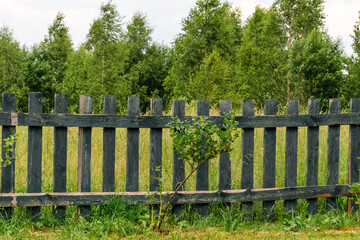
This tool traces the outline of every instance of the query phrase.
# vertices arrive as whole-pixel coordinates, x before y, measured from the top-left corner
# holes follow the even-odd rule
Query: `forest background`
[[[360,15],[357,22],[343,24],[354,24],[352,38],[353,55],[347,56],[344,52],[341,39],[334,39],[330,37],[324,25],[324,0],[276,0],[270,8],[257,7],[252,15],[245,21],[241,21],[241,9],[235,8],[227,1],[213,0],[198,0],[187,16],[182,21],[182,30],[170,45],[156,42],[152,38],[152,31],[145,13],[138,12],[133,15],[130,22],[125,24],[114,3],[110,1],[101,5],[99,15],[91,24],[85,41],[75,48],[64,20],[66,15],[58,13],[41,42],[32,46],[23,46],[14,37],[13,31],[6,26],[0,27],[0,92],[17,92],[18,111],[27,111],[27,92],[43,92],[44,111],[49,112],[53,111],[54,93],[64,93],[69,95],[69,107],[71,112],[78,112],[79,95],[85,94],[94,95],[94,113],[101,113],[103,107],[102,100],[104,95],[115,95],[117,99],[117,113],[125,113],[128,95],[140,96],[142,113],[149,109],[149,99],[158,97],[164,100],[165,108],[169,108],[173,99],[184,98],[189,102],[199,99],[209,99],[212,107],[217,107],[218,101],[223,99],[232,101],[234,108],[240,107],[242,99],[253,99],[258,107],[262,107],[265,99],[277,99],[280,107],[286,105],[287,99],[299,99],[301,104],[306,104],[309,97],[321,99],[322,109],[326,110],[329,98],[343,98],[343,106],[347,108],[350,98],[360,98]]]

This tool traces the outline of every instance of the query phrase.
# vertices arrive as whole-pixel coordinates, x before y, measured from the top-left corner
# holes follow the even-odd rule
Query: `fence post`
[[[339,153],[340,131],[340,125],[333,125],[328,127],[328,152],[327,175],[327,185],[333,185],[338,184],[339,170]],[[329,114],[341,113],[341,99],[330,99],[329,104]],[[337,198],[327,198],[327,210],[333,209],[337,210]]]
[[[115,148],[116,128],[103,128],[103,177],[102,192],[115,192]],[[116,115],[116,97],[112,96],[104,95],[104,114],[111,114]]]
[[[298,127],[286,127],[286,138],[285,161],[285,187],[297,187],[297,161]],[[299,104],[298,100],[291,100],[289,99],[287,103],[287,115],[298,115],[299,109]],[[284,206],[286,211],[294,213],[296,212],[296,208],[297,200],[288,200],[284,201]]]
[[[11,164],[1,169],[1,193],[15,193],[15,157],[11,163]],[[2,112],[16,112],[16,94],[12,93],[2,93]],[[6,150],[4,146],[5,143],[4,140],[5,139],[16,133],[16,127],[8,126],[3,126],[2,129],[1,156],[5,161],[6,155]],[[13,212],[13,208],[7,208],[0,209],[0,214],[4,216],[7,219],[11,218]],[[14,150],[9,157],[12,158],[16,156],[14,156],[15,150],[15,145]]]
[[[360,126],[358,125],[350,125],[349,128],[349,160],[348,158],[349,164],[349,172],[348,183],[351,184],[356,183],[354,182],[359,182],[359,161],[358,157],[360,156]],[[350,113],[359,113],[360,111],[360,99],[351,99],[350,104]],[[359,207],[358,206],[354,201],[349,199],[348,202],[348,208],[349,212],[350,212],[352,208],[354,211],[357,211]]]
[[[139,189],[139,128],[127,128],[127,150],[126,161],[127,159],[126,168],[126,191],[131,192],[137,192]],[[128,99],[128,108],[127,110],[128,116],[140,116],[140,101],[139,97],[129,96]]]
[[[208,161],[204,163],[197,169],[196,180],[196,190],[198,191],[205,190],[209,190],[209,165]],[[197,115],[200,116],[209,116],[209,101],[207,100],[197,100]],[[201,217],[206,217],[208,213],[208,204],[197,204],[197,210]]]
[[[27,193],[41,193],[42,163],[42,127],[33,126],[28,128],[28,158],[27,181]],[[42,113],[43,109],[43,104],[42,102],[43,94],[39,92],[33,92],[29,94],[28,112],[36,114],[37,113]],[[28,207],[27,210],[28,214],[30,214],[32,221],[37,221],[39,218],[41,207]]]
[[[276,128],[264,128],[264,132],[263,163],[263,188],[275,188],[275,179],[276,157]],[[263,201],[263,213],[264,217],[270,220],[273,220],[275,216],[274,208],[275,206],[275,201]],[[277,100],[265,100],[264,113],[266,115],[277,115]]]
[[[306,186],[314,186],[318,185],[318,169],[319,147],[319,127],[308,127],[307,132],[307,167]],[[308,115],[316,115],[320,113],[320,101],[317,99],[308,99]],[[316,198],[306,200],[308,201],[307,213],[314,215],[318,212],[318,199]]]
[[[254,163],[254,128],[244,128],[243,130],[241,144],[241,173],[241,189],[253,189],[253,185]],[[254,116],[254,102],[249,100],[242,100],[242,116]],[[250,222],[253,218],[253,202],[245,202],[244,204],[246,212],[246,217]]]
[[[66,182],[67,162],[67,127],[54,127],[54,143],[53,176],[53,192],[66,192],[66,186],[67,180]],[[68,96],[63,94],[55,94],[55,100],[54,113],[68,113]],[[66,208],[65,206],[58,206],[53,208],[53,213],[55,217],[60,220],[65,220]]]
[[[79,127],[78,154],[78,192],[91,192],[91,145],[92,127]],[[93,102],[93,97],[88,95],[81,95],[80,98],[79,114],[92,114]],[[85,219],[91,211],[91,206],[88,205],[78,206],[78,214],[81,214]]]
[[[174,192],[179,185],[185,178],[185,163],[184,161],[180,159],[179,154],[175,151],[173,151],[173,181],[172,188]],[[185,100],[181,99],[178,99],[173,101],[173,115],[174,117],[178,117],[185,116]],[[175,214],[178,218],[180,214],[183,209],[183,205],[179,204],[174,204],[172,210],[174,215]],[[183,185],[180,190],[180,191],[184,191],[185,189],[185,185]],[[179,221],[183,221],[183,217],[181,217],[180,216]]]

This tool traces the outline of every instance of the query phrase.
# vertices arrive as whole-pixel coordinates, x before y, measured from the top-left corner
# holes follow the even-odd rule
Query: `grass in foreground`
[[[360,235],[360,213],[347,214],[342,208],[337,212],[322,212],[315,216],[308,216],[305,212],[305,202],[299,202],[300,210],[294,217],[283,212],[277,214],[277,219],[273,222],[268,222],[262,218],[260,209],[255,208],[254,221],[250,222],[246,221],[240,204],[234,204],[230,207],[223,207],[219,204],[210,205],[209,217],[203,218],[197,216],[194,206],[187,206],[184,215],[184,221],[178,223],[173,215],[168,216],[164,226],[165,232],[159,235],[152,229],[157,219],[151,215],[147,206],[127,206],[118,201],[114,201],[107,205],[93,207],[92,215],[86,220],[76,215],[76,207],[69,207],[66,218],[64,223],[60,223],[53,219],[50,208],[43,208],[39,222],[33,222],[27,218],[25,208],[16,208],[13,218],[9,220],[0,219],[0,239],[27,239],[31,238],[44,239],[120,239],[124,238],[131,239],[301,239],[358,239]]]

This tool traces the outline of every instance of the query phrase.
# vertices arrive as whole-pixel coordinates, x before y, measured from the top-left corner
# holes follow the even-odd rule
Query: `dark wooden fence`
[[[162,99],[151,99],[151,116],[140,116],[139,97],[128,97],[128,115],[116,115],[116,100],[114,96],[104,96],[104,115],[92,115],[92,96],[84,95],[80,97],[80,114],[67,114],[67,95],[56,94],[54,113],[50,114],[42,113],[42,93],[29,93],[29,113],[16,113],[16,94],[3,93],[2,98],[3,110],[0,114],[0,125],[2,125],[2,140],[14,134],[17,126],[28,126],[28,158],[27,193],[15,193],[15,163],[2,169],[0,203],[3,212],[10,216],[14,207],[21,206],[26,207],[30,215],[36,220],[42,206],[53,206],[55,216],[59,218],[64,217],[66,206],[74,205],[79,207],[79,213],[85,216],[91,211],[91,205],[105,204],[115,196],[119,196],[125,204],[152,204],[147,192],[139,192],[139,128],[150,128],[150,191],[155,191],[158,181],[152,181],[153,177],[159,177],[155,167],[162,165],[162,129],[168,127],[167,123],[172,120],[170,116],[162,116]],[[242,101],[242,116],[237,116],[238,127],[243,129],[241,149],[241,189],[231,189],[231,165],[230,158],[224,155],[219,156],[219,186],[217,191],[209,191],[208,164],[204,164],[198,171],[196,177],[196,191],[180,191],[172,201],[174,214],[180,212],[184,204],[195,203],[199,213],[205,216],[207,212],[207,204],[219,202],[226,203],[243,202],[249,218],[253,218],[253,201],[263,201],[264,216],[274,217],[274,205],[276,200],[285,200],[285,210],[296,211],[296,199],[307,199],[308,203],[307,213],[316,214],[318,207],[318,198],[327,198],[327,207],[337,209],[337,197],[349,196],[349,185],[339,185],[339,147],[340,125],[350,125],[349,154],[349,170],[348,174],[349,184],[359,181],[358,157],[360,156],[360,99],[351,99],[350,113],[341,113],[341,101],[337,99],[330,100],[329,114],[320,114],[319,100],[310,99],[308,103],[308,114],[299,115],[298,100],[288,100],[287,115],[277,115],[277,102],[273,100],[265,101],[264,116],[254,116],[254,101]],[[54,127],[54,148],[53,193],[41,193],[42,175],[42,128],[46,126]],[[93,127],[103,127],[103,192],[91,192],[91,136]],[[67,146],[67,127],[79,127],[78,167],[78,192],[66,192]],[[126,161],[126,192],[115,192],[115,128],[127,128]],[[276,127],[286,127],[285,168],[285,187],[275,188]],[[297,157],[298,127],[307,127],[307,171],[306,186],[297,186]],[[264,128],[263,163],[263,189],[254,189],[254,128]],[[328,125],[327,185],[318,186],[319,130],[319,126]],[[184,162],[179,160],[178,153],[173,153],[173,190],[185,176]],[[185,100],[173,100],[173,115],[185,120],[191,120],[190,116],[185,116]],[[209,102],[205,100],[197,100],[197,115],[209,116]],[[220,101],[220,113],[231,111],[231,101]],[[215,124],[222,125],[223,116],[210,116],[209,119]],[[357,207],[349,201],[349,209]],[[6,152],[2,147],[2,157]],[[158,198],[158,193],[154,192],[154,196]]]

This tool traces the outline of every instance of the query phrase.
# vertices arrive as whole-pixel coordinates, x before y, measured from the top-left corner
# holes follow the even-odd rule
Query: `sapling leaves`
[[[232,150],[231,145],[234,141],[234,140],[240,136],[240,132],[236,125],[238,124],[235,120],[235,114],[231,112],[228,114],[224,114],[224,121],[221,129],[205,117],[193,117],[192,121],[186,121],[182,122],[179,118],[174,118],[168,125],[170,128],[170,135],[173,140],[173,149],[179,154],[180,159],[188,163],[191,168],[190,172],[180,184],[170,197],[163,211],[159,216],[159,223],[157,229],[158,233],[161,229],[161,225],[167,210],[174,196],[195,171],[205,162],[216,157],[220,154],[229,154]]]

